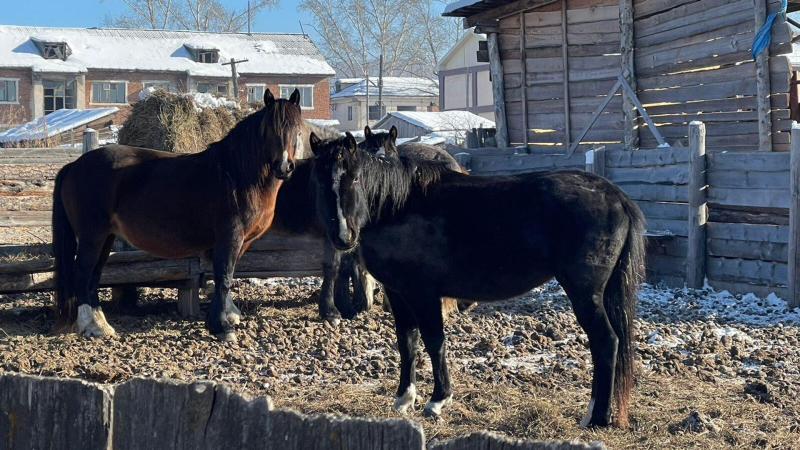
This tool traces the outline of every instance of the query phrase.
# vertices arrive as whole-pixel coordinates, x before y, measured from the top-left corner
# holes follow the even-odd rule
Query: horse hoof
[[[232,326],[238,326],[240,323],[241,319],[239,314],[235,313],[228,313],[227,315],[227,319]]]
[[[413,408],[415,403],[416,395],[416,389],[414,385],[410,385],[402,396],[396,397],[395,401],[393,405],[393,409],[403,414],[406,414],[409,408]]]
[[[444,407],[451,403],[452,399],[452,396],[449,396],[444,399],[439,401],[429,401],[425,406],[423,413],[423,417],[439,417],[441,414]]]
[[[233,332],[226,332],[224,333],[220,333],[216,335],[216,337],[219,341],[224,342],[235,342],[237,341],[237,337],[235,333]]]

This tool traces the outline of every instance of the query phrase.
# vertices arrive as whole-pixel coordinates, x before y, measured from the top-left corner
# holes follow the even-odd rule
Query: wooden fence
[[[617,145],[594,150],[587,146],[582,147],[571,157],[566,157],[563,146],[534,147],[534,154],[515,154],[514,149],[487,149],[465,150],[456,158],[475,175],[501,175],[543,170],[584,168],[604,176],[624,190],[640,207],[646,217],[649,238],[647,272],[649,282],[663,282],[671,286],[702,287],[705,281],[718,290],[725,289],[735,293],[754,293],[762,297],[774,292],[797,307],[800,294],[800,224],[796,219],[800,186],[800,134],[791,152],[731,152],[706,150],[705,124],[697,122],[688,127],[695,130],[685,134],[693,137],[690,147],[626,150]],[[797,173],[791,176],[793,166]]]
[[[44,449],[129,450],[167,448],[178,450],[220,449],[224,448],[292,450],[424,450],[426,441],[421,425],[407,420],[382,420],[351,418],[338,415],[320,415],[306,416],[290,410],[274,409],[269,397],[252,397],[237,393],[227,385],[206,381],[187,383],[136,378],[116,386],[96,384],[74,379],[47,378],[0,372],[0,449]],[[549,443],[510,440],[484,431],[441,443],[430,443],[427,450],[603,450],[603,444]]]

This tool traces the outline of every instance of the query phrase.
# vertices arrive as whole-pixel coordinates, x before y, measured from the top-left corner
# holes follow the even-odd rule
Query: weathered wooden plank
[[[707,175],[708,182],[712,189],[723,188],[735,188],[785,190],[788,192],[790,179],[788,171],[780,172],[760,172],[747,170],[747,166],[742,166],[743,170],[709,171]]]
[[[688,221],[684,220],[654,219],[647,218],[646,229],[651,232],[662,231],[668,231],[677,236],[688,237]]]
[[[659,276],[676,276],[685,277],[685,258],[659,254],[647,253],[646,264],[648,274],[656,274]]]
[[[645,90],[638,93],[640,100],[649,110],[651,105],[659,103],[695,101],[704,100],[715,100],[738,95],[755,95],[756,91],[756,82],[754,78],[745,78],[739,80],[715,83],[710,83],[706,85],[696,86],[689,86],[671,89],[657,90]]]
[[[577,153],[569,158],[564,155],[524,155],[502,156],[473,156],[471,161],[472,167],[472,173],[477,175],[485,173],[504,171],[538,171],[580,167],[584,164],[584,155]]]
[[[707,0],[700,2],[695,2],[679,6],[661,14],[635,21],[635,35],[637,39],[697,23],[701,23],[744,10],[752,11],[753,5],[752,0]]]
[[[770,49],[766,47],[756,58],[756,73],[757,91],[756,95],[758,103],[758,121],[759,137],[758,150],[764,152],[768,152],[772,151],[772,131],[773,126],[770,111],[770,102],[769,97],[771,92],[770,77],[770,68],[768,62]],[[755,20],[754,33],[757,33],[765,24],[767,15],[766,8],[766,0],[754,0],[754,10]]]
[[[664,166],[680,164],[685,164],[689,162],[689,155],[688,148],[661,148],[659,149],[641,149],[636,151],[622,150],[614,150],[608,151],[607,158],[607,167],[612,168],[621,168],[659,166]]]
[[[619,187],[632,199],[638,200],[664,202],[675,202],[688,203],[688,186],[684,185],[677,186],[673,185],[632,184],[626,184]],[[611,170],[608,167],[606,171]]]
[[[645,0],[635,2],[635,18],[639,19],[643,17],[650,16],[678,6],[686,3],[690,3],[695,0]]]
[[[732,14],[716,18],[707,22],[697,23],[687,27],[670,30],[666,32],[636,39],[637,51],[637,57],[653,55],[657,53],[673,51],[680,48],[699,45],[730,36],[734,36],[753,31],[753,25],[752,10],[743,10]]]
[[[618,5],[609,5],[607,6],[601,6],[585,8],[573,10],[571,9],[567,11],[567,20],[569,25],[590,22],[594,22],[612,20],[617,20],[619,16],[619,10]]]
[[[721,223],[709,222],[707,225],[708,230],[707,234],[709,239],[733,240],[763,242],[768,242],[788,244],[789,240],[789,227],[777,225],[761,225]]]
[[[707,244],[708,253],[710,256],[734,258],[751,259],[767,261],[775,261],[785,263],[788,261],[788,244],[771,242],[747,241],[724,239],[708,239]]]
[[[788,289],[782,285],[778,286],[774,284],[770,285],[755,284],[751,283],[720,280],[714,279],[708,279],[709,285],[718,292],[726,290],[733,294],[742,294],[740,295],[753,294],[760,298],[765,298],[773,293],[777,295],[781,298],[787,298]]]
[[[500,59],[500,52],[497,41],[497,33],[490,33],[488,39],[488,45],[490,60],[490,70],[492,77],[492,87],[494,102],[494,108],[496,127],[496,139],[498,147],[509,147],[509,142],[508,129],[505,114],[505,100],[503,83],[504,71],[503,65]]]
[[[6,372],[0,374],[0,448],[12,450],[19,449],[90,449],[105,450],[109,448],[111,420],[111,397],[109,388],[79,380],[48,378]]]
[[[646,218],[660,219],[681,220],[685,221],[688,220],[689,209],[687,204],[683,203],[650,202],[646,201],[637,201],[637,203]]]
[[[0,227],[30,227],[49,226],[51,222],[52,211],[2,211],[0,214]]]
[[[788,264],[772,261],[751,260],[738,258],[712,257],[706,258],[706,268],[709,278],[717,279],[722,281],[741,282],[748,282],[765,285],[786,285],[788,278]]]
[[[789,208],[789,191],[785,189],[760,189],[756,190],[748,189],[726,188],[719,188],[711,185],[708,190],[708,202],[725,205],[740,206],[768,207],[773,208]]]
[[[689,180],[689,170],[688,165],[684,164],[679,165],[656,167],[638,167],[632,168],[608,167],[606,173],[606,177],[616,184],[635,183],[644,183],[661,184],[665,183],[682,184],[688,184]]]
[[[639,81],[639,90],[670,88],[729,81],[739,80],[746,77],[751,77],[755,76],[756,70],[755,62],[746,62],[738,65],[724,67],[677,74],[673,74],[658,76],[642,77]],[[776,72],[771,74],[771,80],[776,82],[775,90],[782,91],[776,87],[788,87],[788,80],[789,72]]]

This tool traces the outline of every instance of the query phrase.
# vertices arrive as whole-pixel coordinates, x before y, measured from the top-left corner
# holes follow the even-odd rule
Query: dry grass
[[[185,95],[170,94],[162,90],[157,90],[144,100],[139,101],[133,105],[131,113],[119,133],[118,143],[179,153],[195,153],[203,150],[226,135],[241,119],[254,110],[253,105],[242,103],[242,107],[231,114],[226,108],[220,107],[213,109],[206,108],[198,112],[191,98]]]

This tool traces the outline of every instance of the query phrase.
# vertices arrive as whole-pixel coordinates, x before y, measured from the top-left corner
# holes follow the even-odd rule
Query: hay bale
[[[206,107],[195,99],[197,94],[173,94],[156,89],[134,104],[131,112],[119,133],[118,143],[122,144],[180,153],[195,153],[204,150],[211,144],[220,140],[242,119],[256,110],[259,106],[243,102],[238,103],[238,107],[229,108],[224,106]]]

